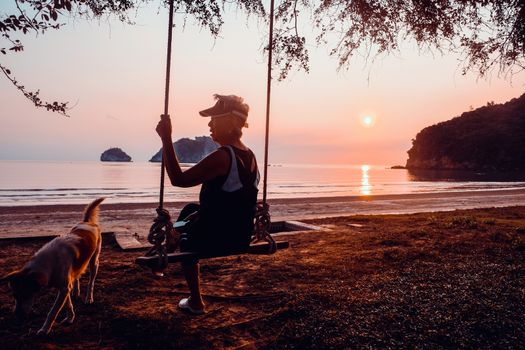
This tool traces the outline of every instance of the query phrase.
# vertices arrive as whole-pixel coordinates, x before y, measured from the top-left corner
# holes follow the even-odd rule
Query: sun
[[[363,127],[364,126],[365,128],[369,128],[371,127],[375,124],[375,120],[374,116],[370,115],[366,115],[362,116],[360,121]]]

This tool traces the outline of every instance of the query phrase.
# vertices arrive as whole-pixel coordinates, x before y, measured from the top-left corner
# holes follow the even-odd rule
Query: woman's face
[[[216,142],[220,143],[227,137],[231,134],[231,130],[232,126],[227,117],[212,117],[208,125],[210,128],[210,135],[212,139]]]

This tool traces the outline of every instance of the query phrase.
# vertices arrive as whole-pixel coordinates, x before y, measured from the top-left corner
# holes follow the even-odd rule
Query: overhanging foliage
[[[498,73],[511,75],[525,69],[525,0],[411,0],[407,1],[395,0],[276,0],[276,28],[274,38],[274,67],[280,71],[279,79],[285,79],[290,70],[296,68],[308,71],[309,66],[308,45],[315,44],[328,46],[332,55],[338,58],[340,67],[348,67],[356,52],[372,57],[398,51],[403,41],[415,41],[419,47],[444,52],[457,52],[463,56],[462,72],[475,71],[480,77],[495,69]],[[16,13],[0,15],[0,55],[23,51],[24,46],[17,34],[43,34],[48,30],[61,28],[60,17],[65,16],[77,16],[89,19],[96,19],[105,16],[114,16],[125,22],[132,23],[131,14],[142,6],[157,1],[151,0],[11,0],[16,6]],[[198,24],[215,36],[219,34],[224,21],[225,3],[234,4],[247,14],[267,19],[267,9],[269,1],[255,0],[175,0],[175,11],[194,18]],[[10,70],[2,64],[0,58],[0,68],[6,77],[38,107],[66,114],[67,103],[50,103],[40,100],[38,91],[30,92],[14,78]],[[318,31],[314,43],[309,43],[300,29],[308,23]],[[166,4],[166,0],[160,2]]]

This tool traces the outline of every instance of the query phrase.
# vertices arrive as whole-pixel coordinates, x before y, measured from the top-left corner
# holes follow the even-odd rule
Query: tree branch
[[[16,0],[15,1],[16,6],[20,13],[28,24],[29,24],[30,27],[38,33],[38,29],[34,26],[33,21],[29,19],[26,15],[25,11],[22,10],[19,4],[19,2],[20,1]]]
[[[35,92],[29,91],[22,85],[13,77],[11,75],[11,71],[7,68],[0,64],[0,69],[10,82],[28,99],[38,108],[44,108],[49,111],[55,112],[67,117],[69,117],[67,111],[71,108],[67,108],[68,102],[55,102],[57,101],[51,103],[46,101],[42,101],[39,96],[40,91],[38,90]]]

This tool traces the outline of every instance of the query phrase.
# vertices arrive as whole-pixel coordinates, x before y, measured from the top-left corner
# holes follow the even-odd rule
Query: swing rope
[[[170,82],[171,60],[172,35],[173,21],[173,12],[174,0],[170,0],[169,13],[168,35],[167,44],[167,53],[166,66],[165,85],[164,108],[164,115],[168,115],[169,107],[169,96]],[[161,175],[160,182],[159,205],[159,209],[163,210],[164,184],[165,175],[164,166],[164,156],[161,159]]]
[[[271,219],[269,209],[269,205],[267,202],[267,184],[268,162],[269,138],[269,128],[270,110],[271,92],[272,70],[273,48],[273,36],[274,14],[274,0],[271,0],[270,5],[270,19],[269,28],[268,51],[267,81],[266,104],[266,116],[265,139],[264,158],[263,193],[263,198],[262,203],[258,203],[256,207],[254,231],[254,236],[252,243],[260,241],[265,241],[269,243],[269,253],[274,253],[276,250],[276,244],[273,238],[270,234]]]
[[[268,160],[269,138],[269,130],[270,108],[271,92],[272,70],[273,48],[273,35],[274,13],[274,0],[271,0],[270,7],[269,39],[268,40],[268,53],[267,76],[267,82],[266,105],[266,114],[265,137],[264,162],[263,191],[263,204],[267,206],[267,174]]]
[[[172,237],[173,224],[169,212],[163,208],[164,194],[165,170],[164,158],[162,156],[161,165],[159,201],[159,207],[156,209],[157,215],[150,229],[148,236],[148,240],[153,246],[146,254],[145,256],[158,255],[158,261],[157,263],[158,271],[164,270],[168,264],[168,260],[166,246],[162,243]],[[166,65],[165,87],[164,110],[164,115],[168,116],[169,106],[170,70],[171,70],[171,55],[174,0],[170,0],[169,7],[169,16]]]

